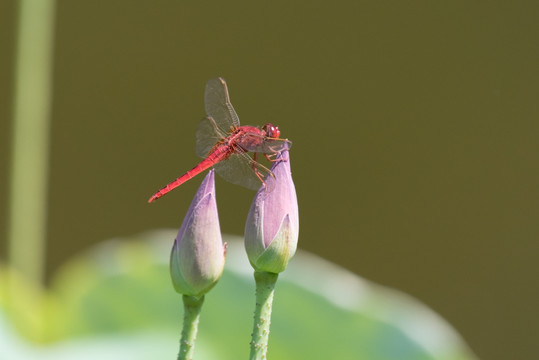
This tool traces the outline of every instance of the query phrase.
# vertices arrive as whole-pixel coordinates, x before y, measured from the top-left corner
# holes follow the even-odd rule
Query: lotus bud
[[[170,271],[174,288],[178,293],[196,297],[200,297],[209,291],[217,282],[222,275],[225,258],[225,247],[222,242],[215,195],[214,171],[211,170],[201,184],[190,206],[175,240],[171,254],[170,265]]]
[[[288,150],[284,150],[277,156],[271,170],[275,177],[268,176],[253,200],[248,216],[245,229],[245,245],[249,260],[255,270],[274,273],[283,272],[296,250],[299,230],[298,207],[296,193],[291,174]]]

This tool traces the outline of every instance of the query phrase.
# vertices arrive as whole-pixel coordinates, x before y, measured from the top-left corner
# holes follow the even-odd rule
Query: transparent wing
[[[271,138],[265,137],[256,148],[251,151],[256,152],[267,154],[271,154],[276,153],[282,151],[286,149],[291,149],[292,143],[290,140],[286,139]]]
[[[212,117],[208,117],[201,120],[197,126],[196,135],[196,154],[200,157],[205,158],[208,154],[211,148],[227,136],[222,131],[217,125],[215,121]]]
[[[224,132],[229,132],[232,127],[236,128],[240,126],[239,119],[231,103],[226,83],[223,78],[216,78],[208,81],[205,91],[205,109],[208,116],[213,118],[220,129]]]
[[[256,175],[254,168],[264,180],[268,176],[273,176],[270,170],[263,165],[255,161],[246,153],[236,154],[238,153],[232,155],[225,161],[219,163],[214,166],[217,173],[226,180],[231,183],[245,187],[252,190],[257,190],[262,186],[262,182]]]

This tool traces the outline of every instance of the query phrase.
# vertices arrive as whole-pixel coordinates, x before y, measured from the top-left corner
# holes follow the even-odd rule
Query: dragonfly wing
[[[286,150],[290,149],[292,145],[291,141],[287,139],[269,138],[264,138],[264,140],[260,142],[260,145],[256,147],[257,148],[252,151],[267,154],[272,154]]]
[[[219,163],[214,166],[217,173],[226,180],[231,183],[245,187],[252,190],[258,190],[262,184],[261,180],[256,176],[255,169],[263,179],[273,175],[270,170],[263,165],[255,161],[246,153],[237,153],[232,155],[225,161]]]
[[[228,132],[233,127],[235,128],[240,126],[239,118],[231,103],[226,83],[224,79],[219,77],[208,81],[205,91],[205,109],[208,116],[214,118],[218,127],[224,132]]]
[[[196,132],[196,154],[200,157],[205,158],[208,154],[211,149],[226,136],[222,131],[217,125],[215,121],[212,117],[208,117],[201,120],[198,125]]]

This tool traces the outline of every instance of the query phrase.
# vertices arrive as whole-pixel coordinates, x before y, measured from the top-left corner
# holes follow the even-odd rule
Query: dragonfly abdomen
[[[156,192],[148,201],[150,203],[161,197],[177,187],[181,185],[212,166],[222,161],[227,159],[235,151],[234,147],[225,145],[220,145],[213,151],[203,160],[199,163],[193,168],[184,174],[168,184]]]

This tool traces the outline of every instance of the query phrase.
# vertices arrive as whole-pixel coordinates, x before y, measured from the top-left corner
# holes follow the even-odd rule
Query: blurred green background
[[[416,1],[412,3],[365,1],[254,2],[108,1],[56,1],[50,162],[47,221],[47,277],[67,259],[100,240],[161,227],[178,227],[199,182],[189,182],[152,206],[145,203],[150,194],[195,164],[194,135],[198,120],[204,116],[203,93],[206,80],[221,75],[228,81],[232,101],[243,124],[275,123],[294,144],[290,157],[300,205],[300,246],[376,282],[405,291],[422,300],[454,325],[481,359],[528,359],[536,355],[538,289],[537,285],[539,224],[539,100],[539,23],[539,3],[494,1],[488,3]],[[0,202],[1,255],[5,260],[10,143],[12,125],[17,1],[3,0],[0,4]],[[253,193],[218,179],[217,190],[222,231],[241,235]]]

